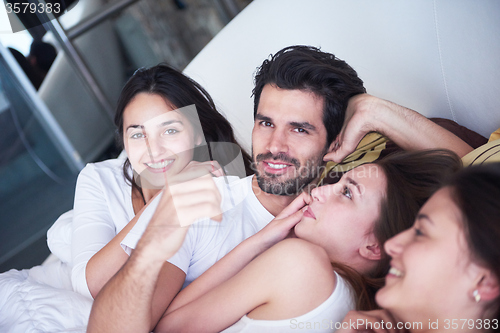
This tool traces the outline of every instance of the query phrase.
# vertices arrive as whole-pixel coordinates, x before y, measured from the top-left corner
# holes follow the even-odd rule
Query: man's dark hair
[[[366,92],[362,81],[357,75],[356,71],[344,61],[337,58],[332,54],[320,51],[319,47],[299,46],[288,46],[270,57],[270,59],[266,59],[258,69],[255,78],[255,86],[253,90],[254,102],[254,118],[256,116],[262,90],[266,84],[271,84],[281,89],[310,91],[324,99],[323,122],[327,131],[327,144],[332,143],[339,133],[342,127],[349,98],[355,95]]]

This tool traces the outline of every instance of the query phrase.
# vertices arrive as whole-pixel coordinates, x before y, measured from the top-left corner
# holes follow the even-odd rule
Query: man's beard
[[[256,163],[271,159],[291,163],[295,168],[295,173],[294,177],[282,180],[278,179],[283,175],[275,175],[263,173],[261,174],[257,168],[254,168],[260,189],[267,193],[276,195],[287,196],[296,195],[307,185],[317,178],[321,174],[323,162],[323,157],[326,150],[318,157],[307,160],[304,166],[301,166],[298,160],[282,153],[275,155],[269,152],[265,154],[260,154],[254,157],[254,163]]]

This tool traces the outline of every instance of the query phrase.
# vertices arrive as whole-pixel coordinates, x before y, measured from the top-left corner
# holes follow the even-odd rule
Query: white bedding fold
[[[70,276],[71,269],[60,261],[54,261],[47,265],[37,266],[27,270],[13,270],[0,274],[0,332],[85,332],[91,307],[92,301],[77,293],[72,291]]]

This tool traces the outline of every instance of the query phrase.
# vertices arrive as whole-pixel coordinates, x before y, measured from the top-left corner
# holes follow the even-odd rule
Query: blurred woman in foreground
[[[474,166],[463,170],[430,198],[420,211],[413,227],[390,239],[385,245],[385,250],[392,258],[390,270],[386,278],[386,285],[376,294],[376,301],[384,310],[369,312],[351,312],[344,320],[342,332],[370,331],[377,332],[429,331],[436,332],[499,331],[500,292],[499,288],[500,266],[500,246],[498,242],[500,238],[500,163],[493,163],[488,165]]]

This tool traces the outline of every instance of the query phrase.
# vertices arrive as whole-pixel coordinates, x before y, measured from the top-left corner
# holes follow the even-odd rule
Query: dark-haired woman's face
[[[380,167],[372,163],[357,167],[343,175],[339,182],[335,184],[318,187],[311,191],[311,200],[301,220],[295,227],[295,233],[299,238],[304,239],[321,246],[327,251],[329,258],[333,261],[352,265],[366,245],[371,246],[368,250],[373,250],[374,260],[379,248],[373,232],[374,223],[380,217],[380,204],[385,195],[387,186],[386,176]],[[367,267],[355,267],[360,270]]]
[[[484,269],[474,263],[471,259],[463,230],[461,212],[451,197],[450,189],[444,188],[432,196],[419,212],[413,227],[397,235],[386,242],[385,247],[388,254],[392,257],[390,270],[386,278],[386,285],[377,293],[376,300],[379,305],[399,315],[405,320],[421,320],[426,325],[429,320],[440,319],[440,325],[444,325],[443,319],[451,319],[469,318],[466,313],[460,312],[466,307],[472,308],[475,303],[472,293],[477,288],[478,278]],[[403,317],[409,315],[413,317]]]
[[[165,183],[165,177],[179,173],[193,158],[193,147],[201,142],[201,138],[195,135],[192,125],[182,113],[172,108],[160,95],[140,93],[128,104],[124,111],[123,120],[123,139],[126,152],[134,171],[141,176],[141,184],[144,188],[148,182],[154,188],[163,187]]]

